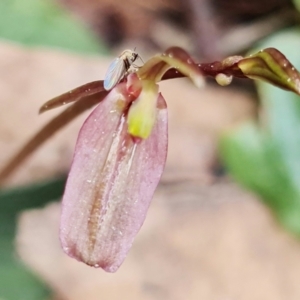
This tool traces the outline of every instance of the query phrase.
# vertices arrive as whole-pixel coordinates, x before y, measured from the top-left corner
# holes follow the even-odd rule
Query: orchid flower
[[[198,67],[184,51],[174,48],[164,54],[156,56],[150,60],[135,73],[128,75],[126,81],[118,84],[109,92],[87,119],[80,131],[71,168],[63,197],[60,234],[61,243],[64,250],[68,255],[91,266],[100,267],[107,271],[112,272],[117,270],[125,258],[137,233],[144,222],[148,208],[163,171],[167,155],[168,137],[168,129],[167,106],[157,84],[168,69],[175,68],[185,75],[191,78],[197,86],[203,86],[203,76]],[[53,100],[45,106],[53,105]]]
[[[233,77],[262,79],[287,90],[300,94],[300,75],[279,50],[269,48],[249,57],[233,56],[222,61],[204,64],[196,64],[182,48],[172,47],[164,53],[154,56],[138,69],[130,73],[110,91],[104,90],[103,81],[91,82],[50,100],[41,107],[40,113],[71,102],[74,103],[39,132],[8,164],[0,173],[0,180],[6,177],[32,152],[46,139],[80,113],[94,105],[98,104],[84,123],[79,134],[63,198],[60,232],[60,238],[63,250],[70,256],[93,267],[100,267],[109,272],[114,272],[120,267],[145,219],[148,208],[163,171],[166,160],[168,143],[168,126],[167,105],[159,90],[158,81],[179,77],[189,77],[197,87],[203,86],[205,76],[213,76],[220,85],[228,85]]]

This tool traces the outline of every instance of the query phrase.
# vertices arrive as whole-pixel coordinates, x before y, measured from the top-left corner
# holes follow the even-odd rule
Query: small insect
[[[139,56],[137,52],[127,49],[122,52],[120,56],[114,59],[110,64],[104,79],[104,89],[108,91],[109,90],[110,90],[124,78],[131,66],[134,62]]]

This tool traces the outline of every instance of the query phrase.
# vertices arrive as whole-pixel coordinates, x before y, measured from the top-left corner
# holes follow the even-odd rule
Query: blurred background
[[[199,91],[186,78],[162,82],[160,88],[168,104],[169,118],[169,151],[164,175],[156,192],[146,220],[125,262],[115,274],[109,274],[77,262],[65,256],[59,246],[58,235],[60,201],[78,132],[89,111],[83,114],[48,140],[10,175],[2,180],[0,194],[0,299],[11,300],[151,299],[178,300],[186,299],[227,300],[300,300],[300,242],[300,102],[298,96],[263,83],[234,79],[232,84],[226,88],[218,86],[212,78],[207,78],[207,86]],[[0,0],[0,170],[35,133],[62,110],[58,109],[39,116],[38,109],[47,100],[90,81],[103,79],[109,63],[125,49],[136,49],[144,61],[171,46],[182,46],[199,62],[210,62],[234,55],[245,55],[267,47],[275,47],[284,53],[296,67],[300,70],[300,0],[237,1],[231,0],[154,0],[150,1],[84,0]]]

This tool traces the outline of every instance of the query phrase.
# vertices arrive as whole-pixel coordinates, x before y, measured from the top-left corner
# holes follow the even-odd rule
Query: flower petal
[[[143,80],[143,88],[138,98],[134,101],[129,110],[128,117],[128,132],[133,136],[145,139],[149,137],[156,120],[156,104],[158,96],[158,86],[155,82],[151,81]]]
[[[190,55],[186,51],[179,47],[172,47],[166,51],[162,54],[157,55],[148,60],[137,72],[137,74],[140,79],[153,80],[156,82],[161,81],[164,75],[170,68],[174,68],[181,73],[190,78],[197,87],[203,87],[204,83],[204,78],[202,73]]]
[[[164,168],[167,151],[167,112],[165,100],[160,95],[158,99],[156,123],[148,139],[136,141],[127,133],[127,124],[124,113],[128,101],[122,94],[115,92],[122,86],[120,85],[107,96],[92,113],[86,121],[81,130],[77,143],[73,162],[67,183],[63,201],[60,236],[63,249],[69,255],[94,267],[100,267],[109,272],[115,272],[124,260],[132,244],[133,240],[143,223],[150,203]]]
[[[238,62],[238,66],[245,76],[254,79],[261,79],[281,88],[300,94],[300,74],[294,66],[290,62],[281,52],[274,48],[269,48],[262,50],[257,53],[243,59]]]
[[[78,87],[63,94],[49,100],[47,102],[43,104],[38,113],[42,113],[51,109],[53,109],[67,104],[73,102],[77,101],[95,94],[97,93],[102,94],[102,95],[104,99],[106,92],[103,86],[103,82],[102,80],[100,81],[93,81]],[[101,101],[101,97],[99,95],[99,102]]]

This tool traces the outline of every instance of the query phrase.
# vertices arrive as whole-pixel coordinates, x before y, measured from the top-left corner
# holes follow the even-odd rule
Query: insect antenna
[[[137,57],[141,60],[144,65],[145,63],[139,54],[137,52]],[[133,52],[136,53],[136,48],[138,47],[134,47]]]
[[[139,59],[141,60],[144,65],[145,63],[140,55],[138,55]]]

